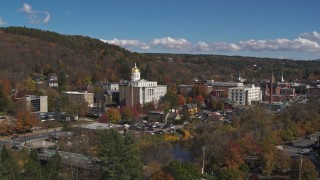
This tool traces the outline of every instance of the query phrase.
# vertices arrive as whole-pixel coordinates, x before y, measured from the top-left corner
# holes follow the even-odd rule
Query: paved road
[[[1,148],[3,144],[9,144],[10,146],[17,145],[24,145],[25,142],[31,141],[39,139],[46,139],[48,138],[50,134],[55,134],[59,135],[62,132],[60,127],[56,129],[42,130],[34,131],[34,133],[21,134],[20,133],[18,138],[12,139],[12,136],[9,136],[5,138],[1,139],[0,138],[0,142]]]
[[[292,145],[296,147],[299,147],[304,148],[309,146],[313,144],[317,141],[318,137],[319,135],[320,137],[320,132],[316,132],[316,133],[309,135],[310,139],[307,139],[303,137],[298,138],[298,140],[294,141],[293,141]]]

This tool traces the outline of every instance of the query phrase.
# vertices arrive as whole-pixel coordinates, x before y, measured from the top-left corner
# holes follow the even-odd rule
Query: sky
[[[90,0],[1,0],[0,5],[0,27],[23,26],[51,31],[63,34],[88,36],[99,39],[104,42],[121,46],[131,51],[145,53],[213,54],[295,59],[307,60],[320,59],[320,0]]]

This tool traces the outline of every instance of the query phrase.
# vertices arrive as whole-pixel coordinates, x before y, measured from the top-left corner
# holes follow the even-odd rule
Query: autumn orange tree
[[[0,135],[5,135],[9,133],[9,125],[7,120],[3,120],[5,121],[1,121],[0,124]]]
[[[239,143],[236,142],[231,140],[228,145],[227,149],[226,150],[225,159],[225,163],[228,167],[232,167],[237,168],[242,164],[244,163],[243,156],[244,156],[244,152]]]
[[[31,128],[35,126],[38,122],[37,119],[34,114],[31,114],[31,111],[27,110],[23,110],[25,111],[19,111],[17,114],[16,118],[17,120],[15,125],[15,129],[19,131],[25,132],[26,130]]]

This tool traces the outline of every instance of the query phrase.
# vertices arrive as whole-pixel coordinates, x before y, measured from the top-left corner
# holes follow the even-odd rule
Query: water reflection
[[[193,162],[193,159],[192,154],[189,149],[183,146],[179,143],[175,143],[174,145],[173,143],[173,147],[172,151],[174,156],[174,159],[179,161],[180,162]]]

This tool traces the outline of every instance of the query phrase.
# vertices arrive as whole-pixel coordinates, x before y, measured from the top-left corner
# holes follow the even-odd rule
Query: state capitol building
[[[119,96],[120,104],[128,107],[132,107],[136,104],[139,103],[142,105],[146,103],[153,102],[157,104],[160,99],[167,93],[167,86],[165,85],[158,85],[156,81],[149,81],[142,79],[140,79],[140,72],[139,68],[135,65],[132,69],[131,76],[131,81],[126,82],[119,85]]]

